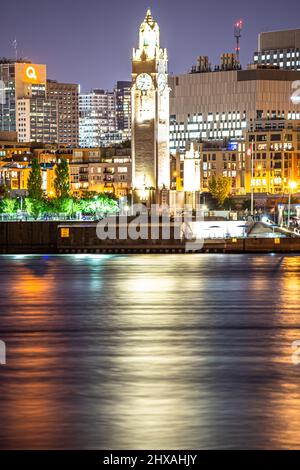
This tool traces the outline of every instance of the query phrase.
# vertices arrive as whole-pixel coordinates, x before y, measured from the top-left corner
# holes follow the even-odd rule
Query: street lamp
[[[291,206],[291,196],[293,192],[296,188],[297,187],[297,183],[293,181],[292,180],[289,184],[289,191],[288,208],[288,221],[287,225],[289,229],[290,225],[290,224]]]

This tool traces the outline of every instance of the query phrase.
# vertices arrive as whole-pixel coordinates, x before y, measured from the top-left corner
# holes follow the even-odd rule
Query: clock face
[[[159,90],[163,90],[165,87],[167,83],[167,79],[165,74],[159,74],[158,77],[157,82]]]
[[[152,80],[150,75],[145,73],[139,74],[136,80],[136,84],[138,89],[143,91],[148,90],[151,88]]]

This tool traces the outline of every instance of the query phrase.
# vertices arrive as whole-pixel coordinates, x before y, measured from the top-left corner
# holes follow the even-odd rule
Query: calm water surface
[[[7,344],[7,366],[0,366],[0,448],[73,448],[102,449],[159,448],[300,448],[300,366],[293,365],[291,343],[300,338],[300,257],[259,255],[132,255],[0,256],[0,338]]]

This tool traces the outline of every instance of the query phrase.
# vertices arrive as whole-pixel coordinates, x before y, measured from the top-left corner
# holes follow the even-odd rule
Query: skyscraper
[[[117,128],[122,134],[122,139],[125,140],[130,139],[131,133],[131,82],[127,81],[118,81],[114,90],[115,94],[116,118],[116,124]]]
[[[38,64],[32,64],[31,62],[4,60],[0,63],[0,80],[2,80],[4,85],[4,95],[0,105],[0,130],[5,131],[16,131],[20,142],[30,141],[56,143],[58,138],[57,129],[58,108],[56,102],[52,102],[47,98],[46,83],[46,65]]]
[[[58,110],[58,120],[57,124],[58,140],[58,144],[64,144],[70,147],[78,147],[79,143],[79,84],[62,83],[52,80],[47,80],[47,96],[52,102],[57,102]]]
[[[79,99],[79,111],[80,115],[79,122],[79,128],[80,146],[85,147],[96,147],[105,146],[116,141],[120,141],[121,137],[116,130],[116,115],[115,96],[114,92],[109,91],[105,91],[102,89],[93,89],[90,93],[84,94],[80,94]]]

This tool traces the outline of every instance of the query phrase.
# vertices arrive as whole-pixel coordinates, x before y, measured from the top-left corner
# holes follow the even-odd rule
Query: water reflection
[[[0,339],[7,341],[8,365],[0,368],[0,448],[299,448],[300,400],[300,368],[292,365],[290,343],[299,338],[300,258],[291,256],[219,255],[134,255],[130,256],[70,255],[71,256],[27,257],[1,256],[0,261]]]

